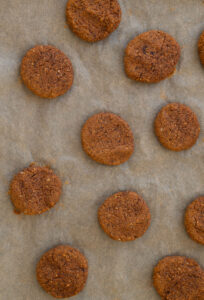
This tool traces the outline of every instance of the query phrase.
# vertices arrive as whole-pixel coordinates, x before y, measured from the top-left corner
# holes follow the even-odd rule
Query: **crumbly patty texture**
[[[47,45],[38,45],[28,51],[22,60],[21,67],[21,76],[24,83],[32,92],[39,96],[43,98],[54,98],[64,94],[71,88],[73,81],[73,70],[71,62],[67,56],[61,51],[53,46]]]
[[[82,145],[85,152],[94,160],[102,164],[111,165],[118,165],[128,160],[132,154],[134,150],[134,140],[132,132],[127,122],[117,115],[111,113],[105,112],[107,113],[99,113],[94,115],[87,120],[84,125],[81,133]]]
[[[196,114],[187,106],[183,104],[175,103],[170,103],[162,108],[158,114],[155,120],[155,132],[161,144],[165,147],[171,150],[176,151],[180,151],[188,149],[192,147],[196,142],[198,138],[200,131],[200,126]]]
[[[78,36],[84,40],[88,42],[96,42],[100,40],[104,39],[109,36],[112,32],[116,30],[120,23],[121,19],[121,11],[120,6],[117,0],[69,0],[67,4],[66,12],[67,20],[68,24],[73,32]]]
[[[41,258],[37,265],[36,270],[37,279],[42,288],[48,293],[57,298],[65,298],[73,296],[79,293],[84,287],[87,279],[88,273],[88,263],[86,257],[78,250],[67,245],[61,245],[46,252]]]
[[[198,43],[198,51],[201,63],[204,65],[204,30],[200,36]]]
[[[59,200],[61,194],[62,186],[61,182],[58,176],[48,167],[43,167],[32,164],[27,168],[15,175],[10,185],[10,197],[16,210],[25,214],[32,215],[40,214],[48,210],[54,206]]]
[[[142,236],[146,231],[150,224],[151,217],[149,209],[147,205],[140,195],[134,192],[130,191],[123,192],[119,192],[109,197],[105,201],[101,206],[98,211],[98,216],[99,222],[104,231],[109,235],[112,239],[122,241],[131,241]]]
[[[162,31],[150,30],[152,31],[145,32],[135,37],[134,39],[130,41],[125,51],[124,63],[125,67],[125,71],[128,77],[132,79],[137,81],[149,83],[153,83],[158,82],[171,76],[174,72],[177,64],[180,57],[180,46],[174,38],[168,34]]]
[[[154,285],[158,293],[163,300],[204,300],[204,272],[197,262],[192,259],[186,257],[180,256],[168,256],[161,260],[154,269],[153,275],[153,279]]]
[[[204,245],[204,196],[201,196],[196,199],[187,207],[185,215],[185,224],[186,230],[191,238],[195,241],[199,243]]]

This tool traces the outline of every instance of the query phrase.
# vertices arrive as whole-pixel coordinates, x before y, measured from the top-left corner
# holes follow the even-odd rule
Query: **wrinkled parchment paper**
[[[0,218],[1,222],[0,237],[0,300],[44,300],[53,299],[40,288],[35,277],[35,266],[41,255],[49,249],[61,243],[68,244],[78,248],[87,256],[89,263],[89,276],[85,290],[72,299],[81,300],[155,300],[160,299],[153,287],[151,278],[153,268],[162,257],[175,254],[191,256],[204,266],[204,248],[190,239],[185,231],[183,223],[184,209],[197,196],[204,194],[204,69],[200,64],[197,53],[196,45],[199,35],[204,28],[204,5],[202,0],[121,0],[122,20],[120,28],[105,40],[91,45],[76,37],[66,25],[65,16],[66,0],[0,0],[0,186]],[[123,69],[123,56],[126,45],[135,35],[151,29],[160,29],[166,31],[176,38],[183,49],[177,72],[174,77],[153,85],[137,83],[127,78]],[[97,164],[86,156],[81,147],[80,136],[81,127],[87,118],[93,114],[101,111],[110,111],[118,114],[130,123],[135,139],[135,153],[127,163],[116,167],[109,167]],[[70,92],[54,100],[41,99],[31,93],[21,82],[19,74],[19,66],[22,58],[26,51],[36,44],[52,44],[59,48],[71,58],[75,73],[75,79],[73,87]],[[7,193],[9,182],[15,173],[34,161],[51,166],[63,181],[63,192],[60,202],[47,213],[37,216],[15,215]],[[111,240],[101,229],[97,220],[97,209],[108,196],[118,191],[127,189],[136,191],[143,196],[150,208],[152,216],[151,226],[143,237],[133,242],[123,243]],[[153,131],[153,121],[157,112],[162,106],[171,101],[177,101],[191,106],[198,116],[201,126],[201,133],[197,144],[187,152],[175,153],[164,149],[158,142]]]

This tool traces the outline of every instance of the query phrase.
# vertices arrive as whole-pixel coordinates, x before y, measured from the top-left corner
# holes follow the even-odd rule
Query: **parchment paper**
[[[204,28],[204,5],[202,0],[120,0],[123,15],[120,28],[105,40],[91,45],[76,37],[66,25],[65,16],[66,0],[0,0],[0,191],[1,199],[0,204],[1,236],[0,251],[0,300],[47,300],[53,298],[45,293],[38,284],[35,277],[35,266],[41,255],[49,249],[61,243],[71,245],[79,249],[87,256],[89,263],[89,277],[84,291],[72,299],[79,300],[160,300],[152,285],[152,269],[163,256],[175,254],[190,256],[204,266],[204,248],[190,239],[184,230],[183,219],[186,206],[198,196],[204,193],[204,69],[199,62],[196,45],[199,35]],[[182,47],[182,53],[177,72],[174,77],[153,85],[147,85],[134,82],[126,77],[123,67],[123,56],[125,48],[130,39],[142,32],[151,29],[161,29],[175,37]],[[73,64],[75,75],[74,85],[70,92],[54,100],[40,99],[22,85],[19,74],[19,66],[25,51],[37,44],[52,44],[59,48],[69,56]],[[135,141],[135,153],[127,163],[116,167],[109,167],[97,164],[86,156],[81,147],[80,132],[82,125],[89,116],[99,111],[110,111],[118,114],[129,123],[134,133]],[[37,216],[17,215],[13,213],[13,208],[8,195],[9,182],[15,173],[34,161],[43,164],[49,164],[61,178],[63,182],[63,194],[59,203],[47,213]],[[143,237],[133,242],[123,243],[111,240],[101,229],[97,220],[97,210],[101,203],[110,195],[120,190],[136,190],[143,196],[150,208],[152,216],[151,226]],[[162,106],[171,101],[176,101],[187,104],[197,113],[201,126],[201,133],[197,144],[191,149],[185,152],[176,153],[164,149],[157,140],[153,131],[153,122],[156,114]]]

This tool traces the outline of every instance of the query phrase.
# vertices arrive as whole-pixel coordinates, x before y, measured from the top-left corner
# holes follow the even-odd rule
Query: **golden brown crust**
[[[177,64],[180,57],[180,47],[176,40],[171,36],[163,31],[151,30],[152,31],[145,32],[137,36],[129,42],[125,51],[124,63],[125,67],[125,71],[128,77],[134,80],[142,82],[151,83],[155,83],[167,78],[171,76],[174,72]]]
[[[99,113],[94,115],[87,120],[84,125],[81,132],[82,145],[85,152],[94,160],[102,164],[111,165],[118,165],[128,160],[132,154],[134,150],[134,140],[132,132],[127,122],[117,115],[107,112],[105,113]]]
[[[204,196],[201,196],[196,199],[187,207],[185,215],[185,224],[186,230],[190,237],[195,241],[199,243],[204,245]]]
[[[40,214],[48,210],[54,206],[59,200],[61,194],[62,186],[61,182],[58,176],[48,167],[42,167],[32,164],[27,168],[26,168],[14,176],[13,180],[11,182],[9,191],[11,200],[12,201],[16,211],[21,212],[28,215],[33,215]]]
[[[175,151],[179,151],[186,150],[192,147],[196,142],[198,138],[200,131],[200,126],[197,118],[194,112],[187,106],[183,104],[175,103],[170,103],[163,107],[158,114],[155,120],[154,126],[155,128],[155,132],[161,144],[165,147],[171,150]]]
[[[73,32],[82,39],[88,42],[96,42],[100,40],[104,39],[109,36],[112,32],[116,30],[120,23],[121,19],[121,11],[120,6],[117,0],[69,0],[67,4],[66,13],[67,20],[68,24]]]
[[[99,222],[104,231],[109,235],[112,239],[122,241],[131,241],[142,236],[148,228],[150,224],[151,217],[149,209],[147,205],[140,195],[134,192],[130,191],[123,192],[119,192],[109,197],[105,201],[100,207],[98,211],[98,216]]]
[[[200,59],[201,62],[204,66],[204,30],[200,36],[198,43],[198,52]]]
[[[48,293],[57,298],[65,298],[73,296],[81,292],[85,285],[88,275],[88,263],[86,257],[78,250],[67,245],[61,245],[47,251],[41,258],[37,265],[36,270],[37,279],[42,288]]]
[[[21,76],[24,83],[32,92],[39,96],[43,98],[54,98],[64,94],[71,88],[73,81],[73,70],[71,62],[67,56],[63,52],[56,48],[52,46],[48,45],[38,45],[28,51],[22,60],[21,67]]]
[[[168,256],[161,260],[154,269],[153,278],[153,282],[156,289],[159,294],[163,300],[204,300],[204,272],[197,262],[192,259],[186,257],[180,256]]]

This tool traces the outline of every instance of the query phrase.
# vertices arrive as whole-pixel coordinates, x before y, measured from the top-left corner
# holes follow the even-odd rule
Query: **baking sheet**
[[[17,0],[0,0],[0,139],[0,218],[1,222],[0,237],[0,300],[44,300],[53,299],[40,288],[35,277],[35,265],[42,254],[47,250],[61,243],[68,244],[78,248],[87,256],[89,263],[89,276],[86,287],[83,292],[73,298],[77,300],[155,300],[160,299],[153,288],[151,279],[153,266],[164,256],[174,254],[190,256],[203,265],[204,261],[203,246],[192,241],[185,232],[183,221],[184,210],[193,199],[204,193],[204,69],[199,62],[196,46],[199,35],[204,28],[204,5],[202,0],[142,0],[121,0],[122,20],[120,27],[106,40],[91,45],[76,37],[66,25],[65,16],[66,0]],[[149,85],[134,82],[126,77],[123,68],[123,56],[126,45],[135,35],[151,29],[161,29],[175,37],[182,47],[182,54],[175,76],[157,84]],[[75,75],[74,84],[70,92],[54,100],[40,99],[24,87],[19,77],[19,66],[25,51],[37,44],[52,44],[59,48],[69,56],[73,64]],[[116,167],[109,167],[97,164],[86,156],[81,147],[80,138],[81,127],[87,118],[93,114],[101,111],[112,111],[128,121],[133,131],[135,140],[135,153],[127,163]],[[37,216],[15,215],[7,193],[9,182],[15,173],[27,166],[33,161],[50,165],[63,180],[63,194],[59,203],[47,213]],[[117,191],[127,189],[136,191],[143,196],[150,208],[152,216],[151,226],[143,237],[133,242],[123,243],[111,240],[101,229],[97,221],[97,209],[108,196]],[[157,112],[162,106],[171,101],[177,101],[191,106],[198,116],[201,126],[201,133],[197,144],[187,152],[176,153],[166,150],[158,143],[153,131],[153,121]]]

